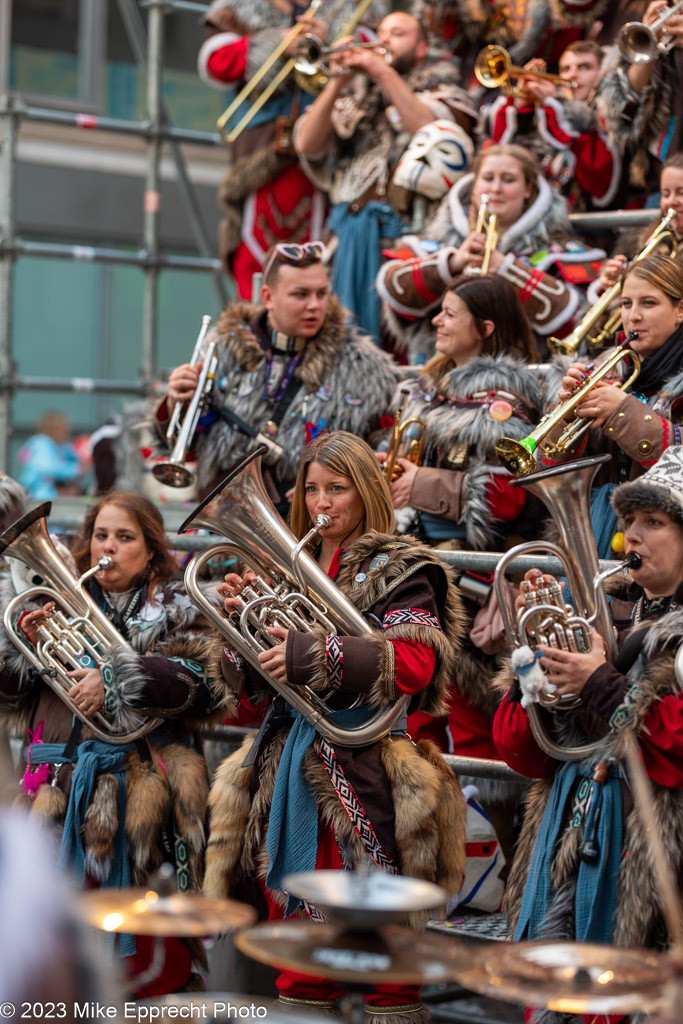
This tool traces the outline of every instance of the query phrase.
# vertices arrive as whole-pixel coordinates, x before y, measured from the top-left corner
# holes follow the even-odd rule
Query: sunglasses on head
[[[265,283],[269,272],[275,260],[276,256],[280,256],[294,263],[299,262],[308,256],[312,256],[319,260],[322,259],[325,249],[324,243],[320,241],[313,241],[302,244],[292,243],[278,243],[274,248],[263,271],[262,279]]]

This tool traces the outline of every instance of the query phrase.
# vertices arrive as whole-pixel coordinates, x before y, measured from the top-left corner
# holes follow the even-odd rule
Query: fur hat
[[[625,483],[616,488],[612,496],[612,505],[618,516],[622,517],[635,509],[657,510],[665,513],[683,527],[683,446],[674,446],[666,449],[659,461],[637,480]]]

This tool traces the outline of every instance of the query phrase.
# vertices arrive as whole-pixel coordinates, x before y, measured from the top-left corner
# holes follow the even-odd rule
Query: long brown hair
[[[392,533],[394,528],[394,516],[391,495],[374,452],[366,442],[349,432],[338,430],[328,434],[318,436],[305,450],[299,466],[290,513],[290,524],[292,531],[298,539],[302,539],[312,526],[305,499],[305,488],[308,465],[317,462],[333,472],[350,478],[357,489],[365,507],[365,530],[376,530],[383,533]]]
[[[522,306],[512,285],[501,277],[485,275],[464,278],[445,294],[455,294],[465,305],[474,319],[476,329],[482,341],[482,355],[496,356],[501,353],[516,355],[526,362],[538,361],[538,352],[535,339]],[[426,365],[423,372],[438,381],[456,365],[445,353],[437,353]],[[485,337],[485,324],[487,320],[494,322],[494,330]]]
[[[73,544],[72,553],[79,572],[84,574],[91,566],[91,541],[97,517],[105,506],[114,505],[124,510],[141,530],[146,544],[151,553],[149,568],[148,584],[150,593],[159,582],[172,578],[178,571],[178,565],[169,548],[161,514],[150,500],[134,492],[115,491],[106,495],[88,509],[81,528]]]
[[[678,260],[659,255],[652,255],[635,262],[625,275],[625,279],[632,275],[645,279],[664,293],[670,300],[674,306],[683,300],[683,266]]]

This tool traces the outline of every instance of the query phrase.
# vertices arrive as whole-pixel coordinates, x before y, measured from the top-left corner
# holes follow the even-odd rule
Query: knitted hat
[[[666,449],[656,464],[637,480],[625,483],[616,488],[611,499],[614,510],[620,518],[636,509],[657,510],[666,513],[675,521],[683,526],[683,446],[674,446]]]

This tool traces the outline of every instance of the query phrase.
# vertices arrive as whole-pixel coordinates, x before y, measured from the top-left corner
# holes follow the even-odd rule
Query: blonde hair
[[[308,466],[316,462],[334,473],[350,478],[358,491],[365,508],[364,531],[375,530],[384,533],[392,533],[394,529],[394,516],[391,495],[374,452],[366,442],[349,432],[338,430],[328,434],[320,435],[306,448],[299,466],[290,515],[290,527],[297,538],[302,539],[311,528],[311,520],[306,506],[305,489]]]

